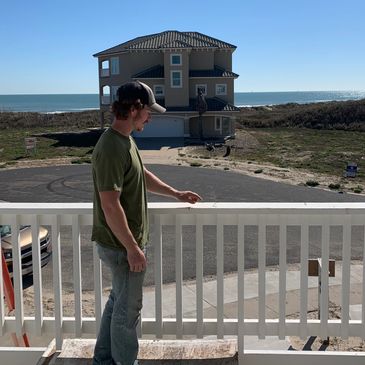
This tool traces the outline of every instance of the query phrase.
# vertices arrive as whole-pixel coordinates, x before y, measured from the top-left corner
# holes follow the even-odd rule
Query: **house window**
[[[216,95],[227,95],[227,85],[225,84],[216,84]]]
[[[182,59],[181,54],[171,54],[170,57],[171,65],[176,66],[181,66],[182,64]]]
[[[208,95],[207,94],[207,85],[205,84],[197,84],[196,87],[196,95],[198,95],[198,90],[201,89],[204,96]]]
[[[154,85],[154,93],[156,98],[163,97],[164,95],[164,85]]]
[[[113,101],[117,100],[117,91],[119,87],[120,86],[112,86],[111,89],[111,102],[115,102]]]
[[[111,74],[114,75],[118,75],[119,73],[119,57],[112,57],[111,60]]]
[[[215,130],[221,132],[222,126],[222,124],[221,117],[215,117]]]
[[[109,75],[109,60],[105,60],[101,62],[100,76],[103,77],[108,77]]]
[[[171,71],[171,87],[174,88],[181,88],[182,86],[182,71]]]

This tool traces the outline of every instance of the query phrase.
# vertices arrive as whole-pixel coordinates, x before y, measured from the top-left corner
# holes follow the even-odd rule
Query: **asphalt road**
[[[179,189],[196,191],[208,202],[356,202],[365,201],[365,197],[351,194],[343,194],[311,188],[278,183],[227,171],[202,168],[156,165],[147,165],[149,169],[167,183]],[[0,171],[0,200],[15,202],[92,202],[92,182],[90,165],[73,165],[58,167],[34,168]],[[62,241],[63,288],[68,291],[73,289],[71,231],[68,227],[62,227],[61,235]],[[175,280],[174,249],[175,236],[173,227],[164,227],[163,234],[164,238],[163,255],[164,281],[170,282]],[[93,290],[92,257],[92,246],[90,242],[90,227],[84,227],[82,231],[82,267],[83,289]],[[184,278],[193,278],[195,274],[195,227],[184,226],[183,232]],[[216,270],[216,227],[207,225],[204,229],[204,275],[213,275]],[[232,226],[225,226],[224,234],[225,244],[225,272],[236,271],[237,243],[237,229]],[[247,268],[257,267],[257,227],[248,227],[246,234],[248,242],[245,255]],[[267,265],[275,265],[278,261],[278,227],[268,227],[267,236]],[[288,232],[288,263],[299,262],[299,241],[300,233],[298,227],[289,227]],[[341,259],[341,230],[334,226],[331,230],[331,258]],[[320,256],[320,229],[312,227],[310,233],[310,256],[315,257]],[[352,255],[355,258],[362,256],[363,230],[356,228],[353,232]],[[52,262],[43,268],[43,285],[52,289]],[[153,285],[153,249],[148,250],[149,268],[146,275],[146,285]],[[150,201],[174,201],[170,199],[150,194]],[[108,272],[104,271],[104,278],[107,283],[110,279]]]
[[[334,192],[311,188],[280,183],[227,171],[213,169],[158,165],[147,165],[147,167],[164,181],[177,188],[193,190],[200,194],[206,202],[350,202],[365,201],[365,196],[350,194],[341,194]],[[0,171],[0,200],[15,202],[92,202],[92,181],[90,165],[72,165],[70,166],[18,169]],[[167,201],[172,200],[161,196],[150,195],[150,201]]]

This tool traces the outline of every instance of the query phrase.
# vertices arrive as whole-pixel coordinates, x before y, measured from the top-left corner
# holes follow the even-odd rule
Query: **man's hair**
[[[123,102],[119,102],[118,100],[114,101],[112,105],[112,112],[117,119],[127,119],[132,106],[136,109],[139,110],[143,109],[144,105],[144,104],[141,103],[139,99],[137,101],[135,100],[123,100]]]

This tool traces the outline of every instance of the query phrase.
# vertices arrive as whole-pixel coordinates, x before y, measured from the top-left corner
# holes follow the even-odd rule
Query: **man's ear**
[[[133,104],[130,108],[130,110],[129,110],[132,117],[135,117],[137,113],[137,110]]]

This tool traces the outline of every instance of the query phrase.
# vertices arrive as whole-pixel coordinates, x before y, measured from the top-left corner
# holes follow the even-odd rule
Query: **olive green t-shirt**
[[[94,200],[93,219],[92,240],[104,246],[123,249],[124,247],[111,230],[107,224],[103,210],[102,210],[99,192],[108,191],[116,191],[120,192],[120,203],[123,208],[127,218],[128,225],[139,246],[143,248],[148,239],[148,224],[147,199],[145,178],[143,165],[136,145],[132,137],[128,137],[124,136],[113,129],[109,127],[101,136],[94,149],[92,157],[92,171],[94,187]]]

